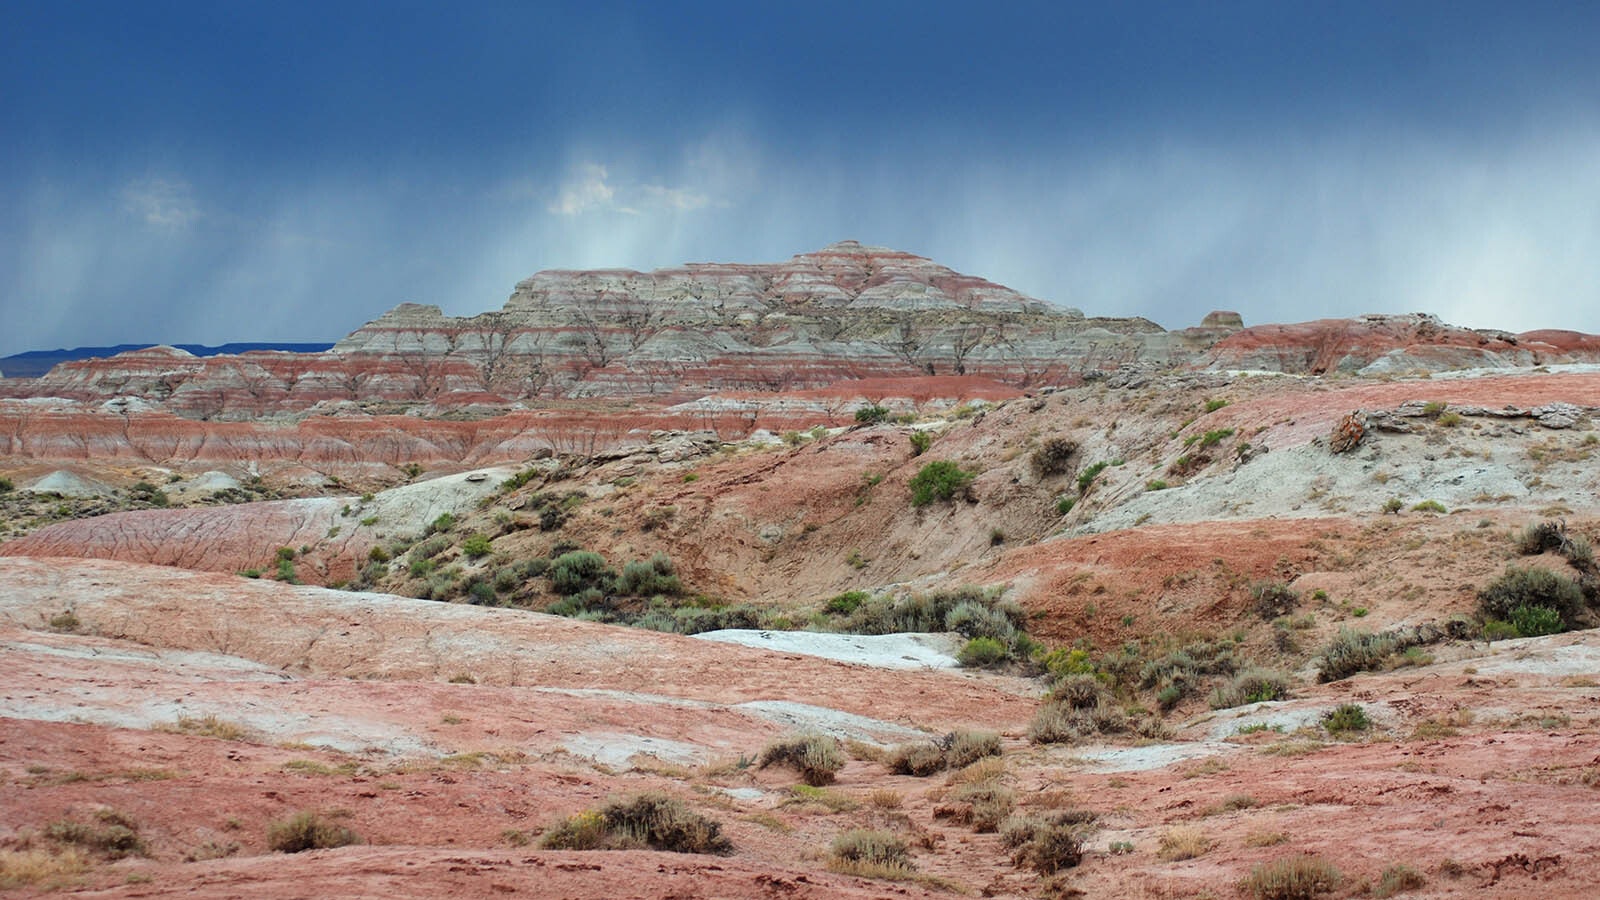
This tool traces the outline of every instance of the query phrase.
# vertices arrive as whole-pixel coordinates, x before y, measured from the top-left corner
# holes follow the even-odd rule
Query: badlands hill
[[[770,266],[696,265],[656,272],[546,272],[522,282],[501,310],[462,320],[402,305],[321,354],[252,353],[203,360],[165,347],[61,366],[37,380],[7,380],[0,404],[0,641],[8,675],[0,700],[0,887],[26,894],[68,888],[95,896],[216,896],[849,897],[971,895],[1014,897],[1586,896],[1600,890],[1593,848],[1600,771],[1600,642],[1596,642],[1600,338],[1568,332],[1485,333],[1411,315],[1248,327],[1226,312],[1182,332],[1059,308],[907,254],[845,243]]]

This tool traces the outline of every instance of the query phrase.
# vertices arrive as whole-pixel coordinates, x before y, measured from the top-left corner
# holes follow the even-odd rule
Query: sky
[[[654,268],[692,261],[773,262],[847,238],[908,251],[1091,315],[1147,317],[1170,329],[1195,325],[1209,309],[1239,310],[1248,325],[1384,312],[1429,312],[1455,324],[1520,331],[1553,326],[1600,333],[1600,26],[1600,4],[1433,2],[848,2],[500,3],[9,0],[0,4],[0,353],[125,342],[333,341],[401,302],[433,303],[458,316],[499,308],[519,280],[545,268]]]

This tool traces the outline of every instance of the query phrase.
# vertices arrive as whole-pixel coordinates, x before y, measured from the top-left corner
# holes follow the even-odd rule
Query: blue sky
[[[1575,4],[1377,3],[461,3],[13,2],[0,4],[0,352],[129,341],[333,340],[402,301],[437,303],[459,315],[499,307],[517,280],[545,268],[666,266],[686,261],[775,261],[846,238],[904,249],[1093,315],[1144,315],[1170,328],[1191,325],[1213,307],[1240,310],[1248,323],[1423,310],[1472,327],[1600,329],[1600,5]]]

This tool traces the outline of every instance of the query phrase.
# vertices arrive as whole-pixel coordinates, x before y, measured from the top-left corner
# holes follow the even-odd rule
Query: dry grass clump
[[[734,850],[731,841],[722,834],[720,823],[692,811],[681,801],[656,792],[610,802],[603,809],[583,811],[557,824],[542,836],[539,846],[545,849],[600,850],[651,849],[681,853],[726,854]]]
[[[246,741],[252,737],[252,732],[244,726],[220,719],[214,713],[198,717],[179,716],[174,725],[158,727],[162,731],[200,736],[232,741]]]
[[[890,749],[885,755],[884,762],[896,774],[926,777],[948,768],[963,768],[982,759],[1000,756],[1002,743],[996,733],[971,730],[956,730],[933,741],[899,745]]]
[[[82,851],[74,847],[65,847],[54,851],[38,848],[0,850],[0,891],[26,887],[37,887],[48,889],[63,887],[72,877],[87,871],[90,862],[89,857]]]
[[[904,800],[903,793],[890,789],[883,789],[879,788],[869,793],[867,800],[869,807],[880,810],[895,810],[902,807]]]
[[[1312,900],[1317,894],[1329,893],[1337,889],[1343,877],[1338,869],[1318,856],[1303,854],[1255,866],[1250,873],[1240,884],[1241,891],[1255,900]]]
[[[1170,862],[1186,860],[1198,857],[1212,850],[1213,843],[1202,828],[1192,825],[1181,825],[1170,828],[1161,835],[1157,854],[1160,859]]]
[[[269,824],[267,835],[268,848],[274,852],[293,853],[316,849],[329,849],[362,843],[360,837],[349,828],[322,820],[315,812],[301,811],[285,819],[275,821]]]
[[[910,878],[915,870],[908,845],[900,837],[885,831],[862,829],[852,829],[836,836],[830,846],[828,865],[829,871],[863,877],[902,880]]]
[[[844,767],[845,756],[837,740],[831,736],[807,733],[789,736],[769,744],[762,752],[758,760],[758,767],[764,769],[773,765],[785,766],[796,770],[807,785],[822,786],[833,782],[838,771]]]

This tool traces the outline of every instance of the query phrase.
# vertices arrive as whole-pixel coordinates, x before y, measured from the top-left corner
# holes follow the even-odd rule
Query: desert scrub
[[[915,870],[908,846],[904,840],[889,832],[863,829],[853,829],[837,835],[830,844],[828,868],[835,872],[866,877],[896,879],[905,877]]]
[[[362,843],[360,837],[349,828],[325,821],[314,812],[301,811],[287,818],[270,823],[267,834],[268,848],[274,852],[293,853],[316,849],[328,849]]]
[[[1513,612],[1519,607],[1543,607],[1557,614],[1565,628],[1578,627],[1586,617],[1587,605],[1583,591],[1577,583],[1571,579],[1545,569],[1508,567],[1504,574],[1480,590],[1478,611],[1485,620],[1511,620]]]
[[[948,797],[949,802],[936,807],[933,814],[936,819],[947,819],[957,824],[970,826],[975,833],[994,833],[1012,813],[1016,804],[1015,791],[992,779],[957,786]]]
[[[793,735],[774,742],[764,748],[758,759],[758,768],[764,769],[773,765],[788,767],[798,772],[805,783],[812,786],[820,786],[832,783],[845,762],[845,757],[837,740],[831,736],[811,733]]]
[[[45,827],[44,837],[59,844],[72,846],[113,860],[135,855],[148,856],[145,844],[138,834],[139,826],[135,821],[114,809],[107,807],[95,811],[93,824],[67,820],[57,821]]]
[[[921,507],[931,504],[936,500],[947,501],[953,499],[958,492],[965,493],[977,473],[963,469],[954,462],[942,460],[928,463],[921,468],[908,484],[912,497],[912,506]]]
[[[615,582],[618,593],[642,597],[661,595],[673,596],[683,593],[683,586],[675,571],[674,564],[667,554],[658,552],[648,560],[631,561],[625,564],[622,572]]]
[[[1300,594],[1282,582],[1261,582],[1252,586],[1251,591],[1254,612],[1264,621],[1270,621],[1289,614],[1299,606]]]
[[[1159,720],[1142,718],[1135,720],[1117,706],[1110,692],[1093,675],[1074,675],[1060,681],[1039,708],[1029,726],[1028,737],[1033,743],[1077,743],[1099,735],[1132,732],[1151,737],[1158,736],[1162,730]]]
[[[601,809],[582,812],[563,821],[545,832],[538,844],[545,849],[596,850],[620,850],[645,848],[676,853],[729,854],[734,846],[721,832],[720,823],[692,811],[680,800],[658,793],[647,793],[630,798],[613,801]]]
[[[948,768],[963,768],[981,759],[1000,756],[1001,744],[999,735],[989,732],[970,730],[956,730],[948,733],[934,741],[903,744],[890,749],[885,755],[884,760],[889,769],[898,774],[925,777]]]
[[[1017,867],[1030,869],[1041,875],[1048,875],[1079,865],[1083,857],[1083,843],[1095,819],[1094,814],[1079,810],[1070,810],[1043,817],[1009,817],[998,828],[1003,844],[1013,851],[1012,862]]]
[[[1005,644],[995,638],[979,637],[967,641],[958,652],[957,660],[965,668],[991,668],[1006,662],[1010,657],[1010,650]]]
[[[1210,697],[1210,706],[1214,709],[1225,709],[1253,703],[1286,699],[1289,695],[1289,677],[1282,672],[1252,667],[1236,675],[1228,684],[1218,687]]]
[[[485,535],[475,534],[465,540],[461,545],[462,553],[472,560],[476,560],[488,555],[492,550],[489,538]]]
[[[1136,684],[1143,690],[1156,690],[1157,703],[1164,712],[1170,710],[1196,691],[1213,676],[1231,675],[1237,667],[1232,644],[1225,641],[1200,640],[1191,642],[1178,649],[1143,663],[1139,668]]]
[[[913,431],[908,438],[912,448],[913,456],[920,456],[928,450],[933,442],[933,438],[932,434],[926,431]]]
[[[1341,680],[1363,671],[1380,671],[1388,667],[1391,659],[1397,654],[1424,642],[1425,635],[1421,634],[1419,629],[1406,629],[1373,633],[1362,632],[1342,627],[1338,634],[1322,649],[1318,680],[1323,683]]]
[[[574,550],[557,556],[550,564],[549,577],[552,590],[561,595],[570,597],[591,589],[606,593],[614,586],[616,576],[599,553],[581,550]]]
[[[1069,438],[1059,437],[1052,437],[1044,440],[1030,457],[1030,466],[1037,477],[1043,478],[1064,473],[1070,468],[1070,461],[1077,452],[1078,444]]]
[[[1310,900],[1320,894],[1331,893],[1339,887],[1343,877],[1338,869],[1318,856],[1303,854],[1255,866],[1250,873],[1240,884],[1241,891],[1254,900]]]
[[[1364,710],[1358,703],[1344,703],[1336,707],[1322,717],[1321,724],[1329,734],[1337,737],[1350,736],[1356,733],[1363,732],[1370,728],[1370,722]]]
[[[862,407],[856,410],[854,414],[854,419],[856,423],[864,425],[878,424],[888,420],[892,411],[886,407],[874,404]]]

